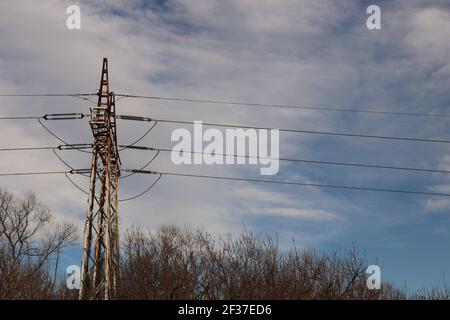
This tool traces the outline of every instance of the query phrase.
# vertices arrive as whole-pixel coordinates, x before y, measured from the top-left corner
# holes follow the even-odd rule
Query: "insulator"
[[[69,171],[71,172],[69,173],[74,174],[84,174],[88,173],[88,175],[91,171],[91,169],[74,169]]]
[[[129,145],[131,146],[123,145],[119,145],[120,148],[132,149],[145,150],[156,150],[155,148],[142,146],[135,146]]]
[[[140,121],[148,121],[148,122],[152,121],[152,119],[147,117],[136,116],[124,115],[117,115],[116,118],[125,120]]]
[[[158,172],[146,170],[131,169],[127,169],[123,171],[134,173],[147,174],[159,174]]]
[[[62,113],[60,114],[45,114],[43,117],[44,120],[69,120],[82,119],[86,116],[84,114],[80,113]]]
[[[70,144],[68,145],[59,145],[58,148],[60,150],[65,150],[82,149],[88,149],[93,148],[93,144]]]

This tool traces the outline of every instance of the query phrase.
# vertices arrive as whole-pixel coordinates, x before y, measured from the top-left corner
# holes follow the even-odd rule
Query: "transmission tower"
[[[104,57],[103,62],[97,106],[90,109],[90,125],[94,140],[90,173],[90,182],[88,200],[88,209],[84,232],[84,245],[82,258],[81,279],[81,287],[79,293],[79,299],[113,299],[117,297],[117,290],[119,283],[119,242],[118,219],[118,178],[120,174],[120,159],[117,144],[117,137],[115,103],[114,93],[109,91],[108,60]]]

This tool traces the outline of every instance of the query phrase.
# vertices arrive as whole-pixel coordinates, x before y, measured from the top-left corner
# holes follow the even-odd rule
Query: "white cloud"
[[[450,200],[444,199],[430,199],[426,200],[426,208],[429,210],[441,210],[450,208]]]
[[[322,210],[310,209],[305,209],[290,207],[278,207],[276,208],[271,208],[264,210],[260,210],[260,214],[265,215],[267,214],[275,216],[294,218],[298,218],[315,221],[330,220],[336,220],[336,214],[328,212]],[[259,213],[259,212],[255,212],[249,211],[252,213]]]
[[[437,228],[432,231],[432,232],[434,235],[443,236],[447,236],[449,234],[449,230],[445,228]]]

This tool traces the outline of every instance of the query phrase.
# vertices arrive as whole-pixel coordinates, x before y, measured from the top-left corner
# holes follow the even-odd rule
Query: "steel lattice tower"
[[[119,242],[118,219],[118,178],[120,174],[120,159],[117,144],[117,137],[115,103],[114,93],[109,91],[108,60],[104,57],[103,62],[100,87],[98,94],[98,103],[96,107],[91,108],[90,124],[94,139],[94,144],[90,174],[90,181],[88,201],[88,209],[84,233],[84,245],[82,258],[80,299],[113,299],[117,297],[117,290],[119,283]]]

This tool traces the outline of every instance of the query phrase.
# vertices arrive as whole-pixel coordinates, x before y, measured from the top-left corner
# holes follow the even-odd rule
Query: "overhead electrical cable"
[[[142,192],[134,196],[129,197],[122,199],[117,200],[120,202],[130,201],[138,198],[142,196],[152,189],[160,180],[162,176],[162,174],[159,174],[158,178],[148,187]]]
[[[61,138],[57,135],[51,130],[46,126],[43,123],[41,119],[38,119],[38,122],[48,133],[61,142],[65,145],[71,145],[71,144]],[[74,150],[76,150],[80,152],[87,153],[93,153],[90,151],[86,151],[81,148],[74,148]]]
[[[207,126],[231,128],[236,128],[261,130],[269,130],[276,129],[281,132],[294,133],[308,134],[321,135],[336,136],[356,138],[363,138],[374,139],[391,140],[434,143],[441,143],[450,144],[450,140],[442,139],[433,139],[421,138],[403,137],[391,136],[375,135],[340,132],[324,131],[300,129],[276,128],[254,126],[223,123],[202,122],[202,125]],[[119,119],[137,121],[156,121],[164,123],[169,123],[193,125],[195,122],[188,121],[164,119],[159,119],[144,117],[121,115],[117,115],[118,120]]]
[[[331,165],[342,166],[359,167],[381,169],[388,169],[397,170],[412,171],[434,173],[439,173],[450,174],[450,170],[430,169],[426,168],[410,167],[401,166],[385,165],[381,165],[361,163],[342,162],[332,161],[324,161],[307,159],[289,158],[285,158],[281,157],[277,159],[277,158],[243,155],[223,153],[214,153],[210,155],[220,156],[252,159],[271,160],[276,160],[290,162],[295,162],[317,164]],[[173,152],[173,149],[153,147],[137,146],[132,146],[120,145],[121,148],[126,149],[144,150],[166,152]],[[200,154],[205,155],[210,153],[206,153],[201,151],[181,150],[183,151],[175,151],[181,153]]]
[[[205,175],[181,173],[157,171],[150,171],[131,169],[127,169],[126,172],[134,172],[142,174],[148,174],[184,177],[194,178],[239,181],[247,182],[264,183],[286,185],[311,187],[326,188],[350,190],[370,191],[375,192],[395,193],[416,195],[433,196],[450,197],[449,193],[430,192],[422,191],[409,190],[393,189],[377,187],[365,187],[341,185],[328,184],[287,181],[271,180],[257,179],[233,177],[210,175]]]
[[[275,108],[290,109],[302,109],[307,110],[328,111],[352,113],[361,113],[385,115],[403,116],[426,117],[450,118],[449,114],[418,113],[410,112],[400,112],[384,110],[364,109],[353,109],[347,108],[325,107],[303,106],[276,104],[250,103],[246,102],[228,101],[204,99],[178,98],[174,97],[154,96],[135,95],[127,94],[116,94],[116,96],[127,98],[135,98],[144,99],[161,100],[181,102],[189,102],[209,104],[232,105],[250,107]]]
[[[24,172],[16,172],[0,173],[0,176],[23,176],[42,175],[62,174],[78,174],[81,172],[77,172],[81,170],[76,169],[78,170],[62,171],[44,171]]]

